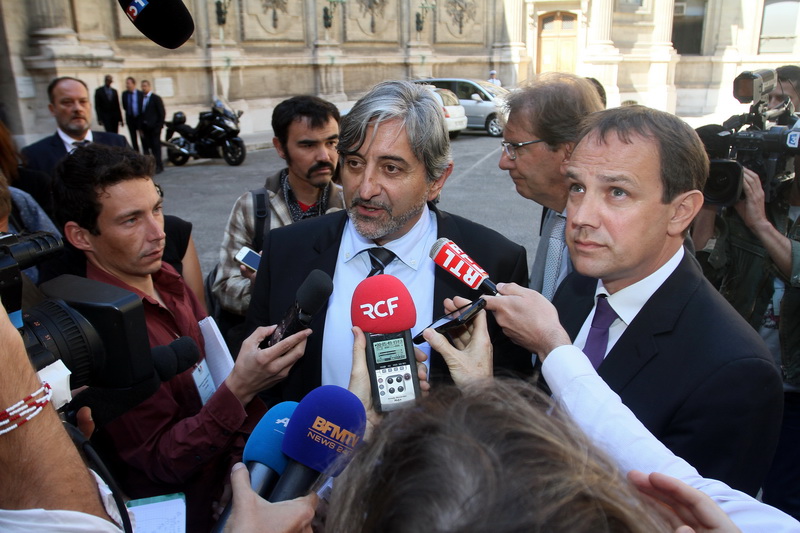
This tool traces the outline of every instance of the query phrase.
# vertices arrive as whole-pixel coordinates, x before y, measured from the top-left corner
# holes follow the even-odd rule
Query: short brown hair
[[[485,380],[461,388],[442,386],[414,407],[389,413],[334,485],[326,529],[332,531],[397,533],[414,532],[545,531],[559,533],[582,531],[656,532],[671,531],[607,457],[597,449],[553,401],[528,383],[518,380]]]
[[[696,189],[702,191],[709,173],[709,160],[703,145],[696,132],[684,121],[672,114],[639,105],[633,105],[605,110],[588,116],[582,122],[581,132],[578,142],[584,142],[586,136],[593,134],[597,136],[597,141],[603,143],[610,132],[614,132],[619,140],[627,144],[632,144],[632,137],[637,135],[646,139],[654,141],[658,149],[662,184],[663,188],[662,203],[668,203],[681,193]]]
[[[506,107],[510,114],[523,114],[529,119],[532,129],[531,134],[536,135],[550,146],[551,150],[555,150],[557,145],[568,142],[574,142],[578,139],[580,121],[589,114],[604,108],[597,90],[593,84],[584,78],[569,73],[549,72],[537,75],[530,84],[513,92],[506,101]]]

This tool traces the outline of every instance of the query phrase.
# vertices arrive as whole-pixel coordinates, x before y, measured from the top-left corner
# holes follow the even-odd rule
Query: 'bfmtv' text
[[[135,22],[140,13],[147,7],[149,3],[148,0],[132,0],[128,7],[125,10],[128,17],[132,22]]]
[[[316,442],[337,452],[347,454],[351,453],[353,449],[360,439],[358,435],[318,416],[307,433],[307,437],[312,439]]]

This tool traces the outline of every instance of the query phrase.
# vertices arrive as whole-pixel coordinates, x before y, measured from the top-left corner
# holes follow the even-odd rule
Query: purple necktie
[[[609,333],[609,327],[618,316],[608,302],[606,295],[598,295],[595,312],[585,346],[583,351],[589,359],[595,369],[597,369],[603,361],[608,343]]]

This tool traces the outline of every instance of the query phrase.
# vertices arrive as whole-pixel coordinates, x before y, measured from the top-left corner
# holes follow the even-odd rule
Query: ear
[[[704,198],[702,192],[698,190],[693,190],[679,194],[671,203],[673,209],[667,232],[671,236],[681,236],[689,226],[701,209],[704,202]]]
[[[447,179],[451,174],[453,170],[454,166],[453,162],[451,161],[446,168],[442,173],[439,178],[430,185],[427,201],[433,201],[438,196],[445,183]]]
[[[90,232],[73,221],[68,221],[64,227],[64,235],[68,242],[76,248],[86,252],[93,251],[93,247]]]
[[[278,154],[281,158],[285,160],[286,158],[285,150],[279,139],[277,137],[273,137],[272,142]]]
[[[575,146],[575,142],[564,142],[559,145],[557,151],[562,154],[562,158],[560,168],[560,172],[562,176],[565,176],[568,163],[572,153]]]
[[[54,104],[50,103],[48,105],[48,109],[51,114],[51,115],[55,116],[55,108]]]

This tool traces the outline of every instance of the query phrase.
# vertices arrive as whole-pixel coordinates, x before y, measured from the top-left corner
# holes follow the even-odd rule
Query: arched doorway
[[[574,72],[576,63],[577,41],[577,16],[572,13],[559,11],[545,14],[539,17],[537,72],[555,71],[566,72]]]

